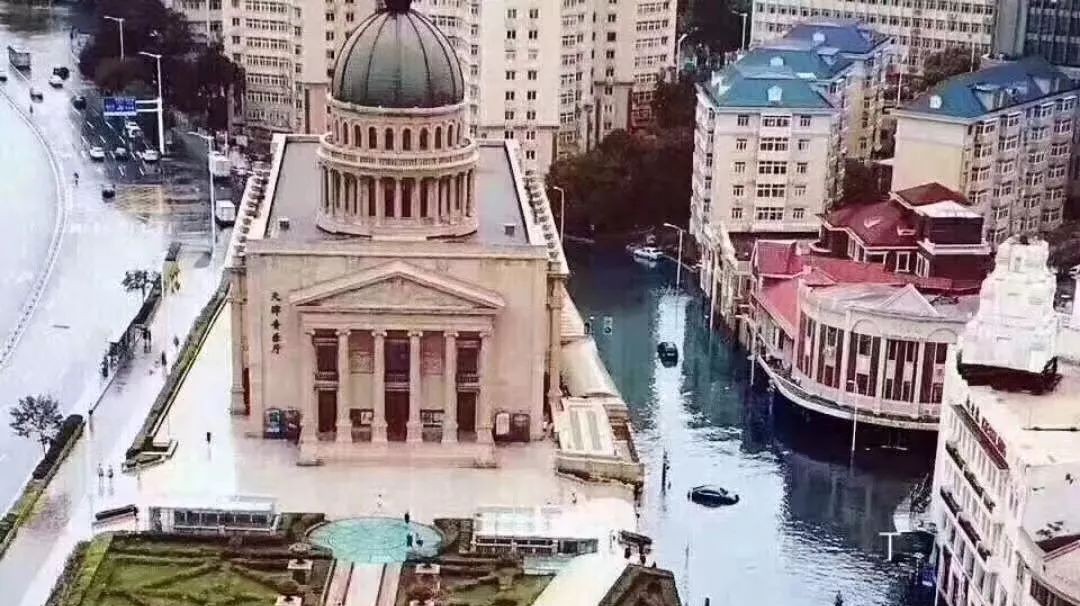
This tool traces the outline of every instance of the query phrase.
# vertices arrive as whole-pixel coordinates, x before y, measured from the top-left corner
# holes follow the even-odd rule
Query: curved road
[[[23,116],[13,106],[14,102],[4,95],[0,102],[0,131],[3,135],[3,143],[0,147],[0,167],[5,167],[0,184],[0,220],[8,226],[0,243],[0,280],[5,286],[0,292],[0,344],[4,343],[19,321],[24,305],[31,296],[36,282],[45,267],[59,205],[55,179],[46,150]],[[0,364],[4,352],[0,350]]]

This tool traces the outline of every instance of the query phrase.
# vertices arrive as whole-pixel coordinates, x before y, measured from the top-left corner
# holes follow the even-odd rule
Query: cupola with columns
[[[428,18],[410,9],[410,0],[387,0],[384,7],[357,26],[340,51],[328,97],[328,132],[321,138],[318,160],[322,179],[317,224],[324,231],[383,239],[421,239],[462,236],[477,231],[478,221],[475,187],[478,153],[476,143],[468,137],[465,114],[463,74],[450,42]]]

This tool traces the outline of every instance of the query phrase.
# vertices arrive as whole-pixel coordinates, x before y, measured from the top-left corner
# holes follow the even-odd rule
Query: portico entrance
[[[405,391],[387,391],[385,396],[387,431],[387,439],[393,441],[405,441],[407,437],[407,427],[409,412],[409,393]]]
[[[337,408],[336,394],[335,390],[321,389],[318,392],[318,432],[322,434],[334,432],[336,428]]]

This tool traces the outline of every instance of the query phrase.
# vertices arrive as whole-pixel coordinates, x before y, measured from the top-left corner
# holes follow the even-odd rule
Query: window
[[[788,148],[788,139],[775,137],[765,137],[760,140],[759,151],[786,151]]]
[[[734,163],[733,171],[738,174],[744,173],[746,168],[746,163],[741,161]]]
[[[1054,127],[1054,132],[1058,134],[1069,133],[1072,129],[1072,120],[1070,119],[1056,121]]]
[[[762,116],[762,127],[788,127],[790,124],[790,116]]]
[[[773,174],[782,175],[787,173],[787,163],[782,161],[760,161],[758,164],[758,174],[767,175]]]
[[[735,150],[745,150],[747,147],[747,139],[736,139],[735,146]]]
[[[759,207],[755,209],[755,219],[759,221],[783,221],[784,207]]]
[[[801,220],[805,218],[805,208],[797,207],[792,209],[792,219],[797,220]]]
[[[737,126],[748,126],[749,122],[749,115],[737,115]]]
[[[745,194],[745,189],[743,185],[732,185],[732,193],[733,197],[743,197]]]
[[[506,91],[504,96],[506,101],[511,101],[515,99],[515,91]]]
[[[896,255],[896,273],[905,273],[910,271],[910,252],[898,252]]]
[[[797,165],[797,174],[806,174],[808,170],[808,163],[804,162],[798,162]]]
[[[993,133],[996,129],[996,121],[988,121],[980,123],[977,127],[977,133],[982,135],[989,134]]]
[[[732,207],[731,210],[731,219],[743,219],[743,209],[740,207]]]
[[[608,32],[606,36],[607,41],[610,42],[615,42],[617,38],[616,33],[614,32]]]
[[[783,184],[777,184],[759,183],[756,187],[756,196],[760,198],[783,198],[786,194],[786,186]]]
[[[806,185],[800,185],[802,184],[793,186],[794,194],[797,197],[804,197],[806,194]]]
[[[930,264],[928,260],[921,255],[916,254],[916,268],[915,272],[917,276],[923,277],[927,277],[929,273],[929,268]]]
[[[537,70],[528,70],[527,73],[527,79],[533,81],[537,79]]]
[[[799,139],[797,142],[797,147],[798,151],[808,151],[810,142],[809,139]]]
[[[515,40],[516,38],[516,30],[512,29],[508,29],[507,31],[506,29],[506,39],[509,40]]]
[[[1000,167],[1000,173],[1005,174],[1012,173],[1015,169],[1015,160],[1006,160],[1001,162]]]
[[[505,73],[505,79],[509,81],[511,80],[515,80],[516,76],[516,71],[514,70],[507,70]]]
[[[1010,128],[1018,126],[1020,122],[1021,113],[1014,113],[1006,116],[1005,121],[1005,127]]]
[[[806,115],[800,115],[800,127],[810,127],[812,120],[812,116]]]

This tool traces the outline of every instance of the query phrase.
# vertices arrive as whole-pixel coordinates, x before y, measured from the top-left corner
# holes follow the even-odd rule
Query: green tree
[[[151,287],[157,280],[158,276],[157,272],[146,270],[130,270],[125,273],[122,283],[123,288],[128,292],[140,291],[142,297],[145,298],[147,288]]]
[[[843,190],[840,205],[857,204],[876,202],[882,198],[885,192],[878,173],[871,165],[852,159],[846,159],[844,166]]]
[[[689,40],[694,43],[702,44],[713,54],[734,50],[741,46],[742,34],[742,19],[737,12],[749,13],[750,9],[748,1],[743,0],[691,0],[689,8]]]
[[[972,60],[972,54],[970,48],[959,46],[951,46],[931,54],[924,61],[922,82],[924,87],[928,89],[949,78],[956,75],[979,69],[979,59],[977,55]]]
[[[652,109],[656,126],[663,129],[679,127],[693,128],[695,119],[696,101],[694,84],[691,78],[685,76],[674,82],[658,81],[653,94]]]
[[[59,404],[53,397],[46,395],[21,397],[16,406],[10,410],[11,417],[10,426],[17,436],[36,440],[42,445],[43,452],[47,452],[48,445],[58,432],[63,416],[59,413]]]

